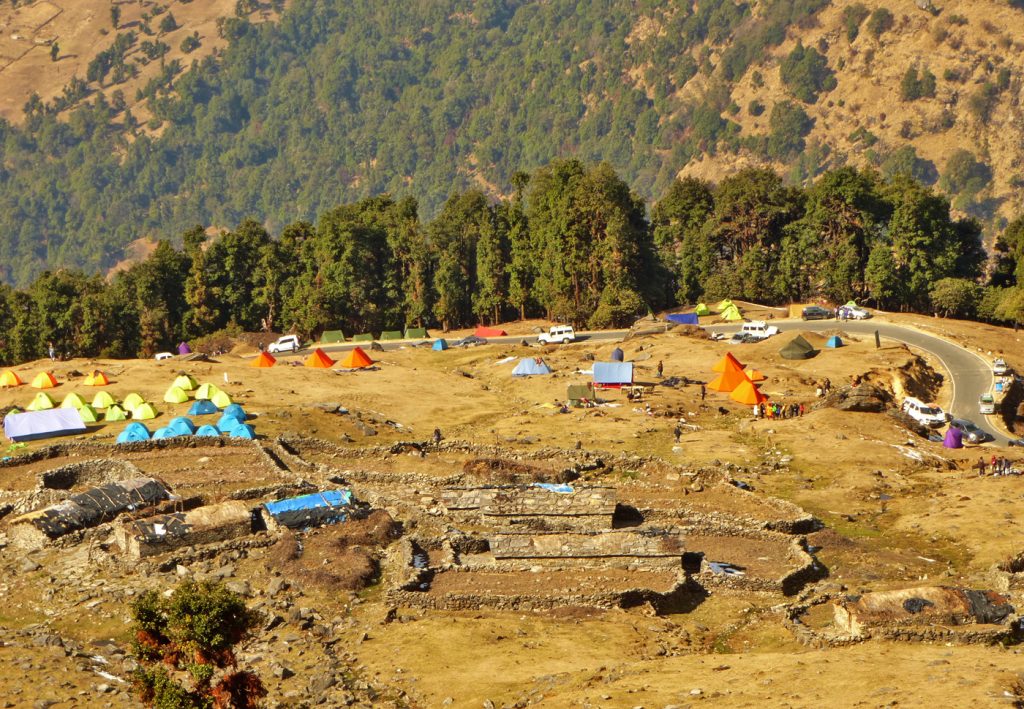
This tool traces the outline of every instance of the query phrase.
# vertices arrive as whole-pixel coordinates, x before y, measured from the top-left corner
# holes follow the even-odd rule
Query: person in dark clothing
[[[433,443],[436,445],[440,443],[443,437],[439,428],[435,428],[433,434]]]
[[[673,432],[674,438],[675,443],[679,444],[681,437],[682,432],[681,427],[677,424],[674,428]]]
[[[702,402],[705,400],[706,394],[706,389],[705,384],[701,383],[700,388],[700,398]]]
[[[659,360],[657,364],[657,375],[659,379],[663,377],[663,361]]]

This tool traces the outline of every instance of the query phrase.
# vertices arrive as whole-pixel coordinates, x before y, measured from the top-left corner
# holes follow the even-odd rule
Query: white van
[[[766,339],[779,333],[779,329],[775,325],[769,326],[764,320],[756,320],[743,323],[741,327],[740,333],[748,335],[760,340]]]
[[[938,427],[946,424],[947,416],[940,407],[926,404],[915,398],[911,397],[907,397],[903,402],[902,409],[906,414],[922,425],[930,427]]]

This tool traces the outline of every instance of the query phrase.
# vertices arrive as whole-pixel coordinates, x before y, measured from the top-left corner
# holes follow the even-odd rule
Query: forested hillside
[[[407,0],[293,0],[277,22],[252,24],[247,3],[218,26],[229,47],[186,68],[183,61],[161,61],[162,72],[130,97],[109,91],[131,72],[143,37],[127,27],[58,100],[29,99],[21,123],[0,123],[0,279],[24,286],[45,269],[68,265],[99,273],[122,259],[124,247],[138,237],[176,238],[194,223],[224,228],[252,216],[274,234],[296,219],[312,220],[337,205],[382,194],[416,198],[421,215],[432,218],[450,196],[476,187],[490,198],[513,195],[515,173],[534,170],[561,156],[607,163],[646,201],[660,200],[680,173],[717,180],[749,165],[771,165],[792,185],[807,184],[823,171],[846,164],[875,167],[888,179],[905,173],[937,187],[993,235],[1013,214],[1021,156],[1017,27],[1024,12],[994,0],[951,2],[923,9],[913,0],[826,3],[822,0],[706,0],[693,6],[660,0],[549,0],[436,0],[412,3]],[[160,15],[172,14],[178,3],[169,2]]]

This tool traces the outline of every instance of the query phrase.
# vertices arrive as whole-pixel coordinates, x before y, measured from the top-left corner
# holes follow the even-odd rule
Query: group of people
[[[805,411],[805,404],[785,404],[764,402],[759,404],[754,405],[754,418],[781,419],[797,418],[804,415]]]
[[[1013,462],[1007,458],[1000,456],[993,455],[987,464],[984,456],[980,457],[975,467],[980,477],[987,474],[998,476],[1016,474],[1013,467]]]

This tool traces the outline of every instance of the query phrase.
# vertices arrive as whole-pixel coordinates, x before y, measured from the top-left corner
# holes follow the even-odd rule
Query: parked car
[[[744,334],[752,336],[756,342],[778,334],[779,331],[777,327],[773,325],[769,326],[764,320],[757,320],[744,323],[741,327],[740,334]]]
[[[275,354],[283,352],[295,352],[301,349],[301,343],[297,335],[285,335],[269,345],[268,350],[271,354]]]
[[[985,393],[980,396],[979,403],[979,412],[984,415],[995,414],[995,401],[993,395],[989,393]]]
[[[1004,376],[1008,374],[1010,370],[1007,364],[1003,358],[996,358],[993,363],[993,374],[997,376]]]
[[[480,345],[487,344],[487,340],[473,335],[466,336],[468,337],[450,343],[450,347],[472,347]]]
[[[741,331],[741,332],[736,333],[728,340],[729,344],[746,344],[759,342],[762,339],[750,333]]]
[[[160,352],[155,355],[155,360],[159,361],[171,359],[174,357],[174,354],[170,352]]]
[[[948,423],[950,427],[961,431],[963,435],[964,440],[971,443],[982,443],[994,439],[991,435],[980,428],[970,420],[955,418]]]
[[[926,404],[918,399],[912,397],[908,397],[903,401],[902,409],[906,414],[919,423],[928,427],[938,427],[944,424],[947,420],[947,416],[941,408],[933,405]]]
[[[834,312],[828,309],[815,305],[804,307],[801,316],[803,320],[829,319],[834,316]]]
[[[860,320],[867,319],[872,317],[871,313],[865,309],[858,306],[848,305],[844,305],[839,308],[839,314],[841,319],[856,320]]]
[[[542,333],[538,336],[538,342],[542,344],[548,344],[559,343],[564,344],[575,341],[576,338],[573,327],[568,325],[557,325],[551,327],[548,332]]]

